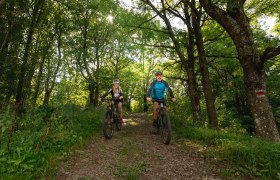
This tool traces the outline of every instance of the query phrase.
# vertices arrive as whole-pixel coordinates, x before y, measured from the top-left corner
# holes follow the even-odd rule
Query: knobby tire
[[[105,118],[104,118],[102,127],[104,136],[107,139],[111,139],[113,135],[114,129],[113,131],[113,126],[114,124],[112,122],[111,114],[110,112],[106,112]]]
[[[171,124],[170,119],[168,113],[167,113],[164,111],[161,118],[160,131],[161,137],[164,144],[169,144],[171,140]]]

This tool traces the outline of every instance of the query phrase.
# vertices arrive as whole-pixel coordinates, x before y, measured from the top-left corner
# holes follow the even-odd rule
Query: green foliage
[[[40,177],[52,177],[59,162],[69,156],[71,153],[70,147],[83,145],[88,138],[93,136],[100,128],[100,118],[103,111],[90,109],[83,110],[82,108],[76,105],[70,104],[63,107],[42,106],[35,109],[31,109],[20,118],[18,118],[18,130],[13,133],[10,131],[5,131],[5,127],[11,129],[11,123],[6,123],[5,126],[1,123],[2,131],[2,138],[0,152],[0,174],[6,178],[30,178],[32,179]],[[0,122],[6,122],[6,115],[0,117]]]
[[[79,1],[75,0],[55,1],[46,1],[42,9],[37,24],[31,24],[34,1],[27,1],[14,0],[3,2],[0,13],[0,40],[1,44],[0,59],[0,173],[7,177],[21,177],[34,178],[51,173],[57,162],[70,154],[68,147],[77,144],[82,144],[99,126],[99,114],[89,109],[84,110],[79,106],[84,106],[89,101],[88,84],[94,81],[96,87],[94,96],[101,96],[111,85],[112,79],[116,77],[121,78],[121,86],[124,91],[124,106],[133,111],[141,111],[145,109],[144,98],[148,85],[153,80],[153,69],[162,69],[177,98],[179,103],[168,106],[174,113],[173,117],[180,120],[174,121],[174,126],[178,134],[182,131],[184,136],[222,148],[222,154],[230,156],[229,159],[232,163],[239,154],[241,163],[248,159],[249,165],[240,165],[240,171],[245,171],[257,176],[256,169],[268,170],[269,164],[277,170],[278,164],[271,163],[270,157],[264,160],[264,154],[252,150],[250,146],[270,152],[276,148],[266,144],[262,144],[273,149],[270,151],[249,143],[252,138],[248,138],[248,142],[244,139],[231,134],[229,132],[245,134],[245,130],[251,134],[255,132],[253,121],[249,111],[244,88],[243,73],[236,57],[236,48],[228,35],[222,27],[208,18],[203,21],[202,31],[212,87],[216,99],[215,103],[221,132],[206,130],[200,127],[186,126],[183,121],[193,122],[191,108],[187,94],[186,73],[173,48],[165,48],[160,46],[173,46],[170,38],[163,25],[146,6],[140,5],[138,9],[128,10],[121,7],[118,1],[108,0]],[[279,38],[268,35],[258,20],[264,14],[274,17],[279,16],[278,10],[280,5],[277,0],[247,0],[244,9],[250,20],[256,46],[261,54],[266,47],[275,47],[279,45]],[[14,123],[15,117],[9,106],[13,102],[17,92],[17,84],[19,80],[19,75],[22,69],[26,70],[24,84],[25,103],[26,107],[43,104],[45,91],[52,81],[54,84],[49,103],[58,107],[42,106],[27,110],[21,117],[16,117],[17,124]],[[280,124],[279,56],[265,64],[267,75],[267,91],[279,128]],[[203,126],[207,117],[205,103],[202,93],[202,86],[197,61],[195,61],[195,74],[199,89]],[[184,30],[173,27],[180,44],[187,48],[188,34]],[[232,0],[212,1],[224,9],[236,7],[236,2]],[[26,48],[27,44],[28,30],[34,26],[34,32],[30,48]],[[139,169],[144,169],[141,164],[130,171],[131,179],[136,178]],[[29,54],[26,67],[22,68],[23,54]],[[273,170],[269,170],[263,175],[269,177],[269,173],[275,174]],[[274,29],[275,33],[279,36],[279,24]],[[248,155],[248,153],[255,154],[258,158]],[[180,5],[175,11],[181,12]],[[13,132],[13,124],[18,131]],[[182,48],[187,58],[186,49]],[[58,73],[54,74],[58,66]],[[171,5],[174,1],[168,1]],[[257,144],[263,143],[253,141]]]
[[[278,143],[269,142],[246,135],[244,135],[209,129],[203,127],[195,126],[181,119],[179,119],[172,115],[172,124],[177,136],[201,144],[202,146],[206,146],[206,151],[210,157],[214,157],[220,160],[226,160],[229,164],[231,168],[227,170],[232,173],[230,176],[234,176],[234,174],[239,173],[244,175],[244,177],[249,176],[256,178],[268,179],[272,179],[278,176],[279,178],[280,166],[280,144]]]

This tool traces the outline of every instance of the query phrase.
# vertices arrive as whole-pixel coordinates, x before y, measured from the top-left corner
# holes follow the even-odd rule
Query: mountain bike
[[[113,135],[114,131],[115,130],[120,131],[122,128],[122,124],[121,120],[117,111],[117,104],[113,101],[117,99],[107,99],[107,109],[105,114],[105,118],[103,120],[102,127],[103,133],[106,139],[111,139]]]
[[[162,142],[165,144],[169,144],[171,140],[171,125],[170,118],[168,114],[166,109],[165,100],[154,100],[159,103],[158,113],[157,120],[157,134],[160,134],[161,136]]]

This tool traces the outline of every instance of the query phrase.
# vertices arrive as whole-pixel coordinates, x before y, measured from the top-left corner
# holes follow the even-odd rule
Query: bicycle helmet
[[[156,71],[155,74],[155,76],[164,74],[160,71]]]
[[[119,79],[114,79],[113,81],[113,85],[115,83],[120,83]]]

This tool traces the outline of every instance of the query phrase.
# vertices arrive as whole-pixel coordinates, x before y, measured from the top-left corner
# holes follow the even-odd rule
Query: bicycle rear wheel
[[[171,125],[169,115],[164,111],[161,119],[160,130],[161,137],[164,144],[169,144],[171,140]]]
[[[107,139],[111,139],[113,135],[113,123],[111,115],[112,114],[108,111],[109,112],[106,112],[105,118],[104,118],[102,126],[104,137]]]
[[[115,118],[116,122],[115,121],[117,131],[120,131],[122,128],[122,124],[119,119],[117,115]]]

